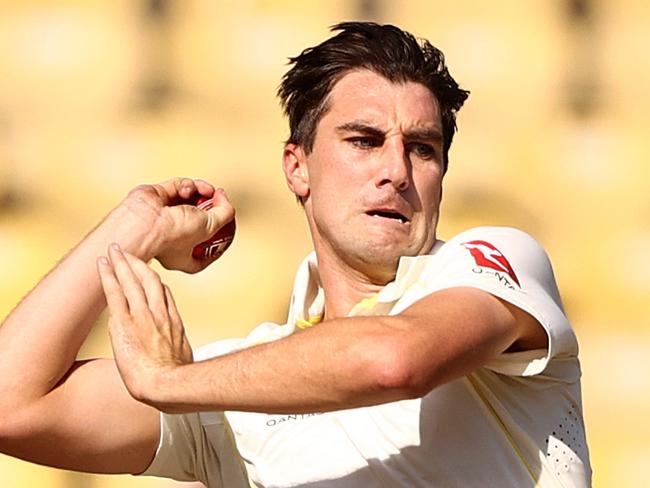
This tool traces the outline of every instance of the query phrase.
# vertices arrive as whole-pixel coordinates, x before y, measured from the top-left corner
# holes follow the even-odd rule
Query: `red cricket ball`
[[[231,244],[234,238],[236,227],[235,219],[234,218],[221,228],[209,239],[194,247],[192,252],[192,256],[197,259],[216,259],[222,255]],[[206,211],[213,207],[214,203],[213,199],[209,199],[205,197],[200,197],[196,204],[198,208]]]

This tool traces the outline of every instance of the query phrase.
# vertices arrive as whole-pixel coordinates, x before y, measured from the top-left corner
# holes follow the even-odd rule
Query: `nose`
[[[410,161],[405,147],[403,141],[399,140],[390,141],[386,140],[381,156],[380,167],[377,175],[376,184],[377,188],[386,185],[391,185],[400,192],[406,191],[410,184]]]

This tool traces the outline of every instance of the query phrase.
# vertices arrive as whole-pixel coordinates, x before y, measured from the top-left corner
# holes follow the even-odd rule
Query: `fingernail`
[[[110,247],[116,251],[121,252],[121,248],[120,248],[119,244],[116,243],[112,243]]]
[[[103,265],[109,265],[109,262],[107,258],[103,256],[99,258],[99,263]]]

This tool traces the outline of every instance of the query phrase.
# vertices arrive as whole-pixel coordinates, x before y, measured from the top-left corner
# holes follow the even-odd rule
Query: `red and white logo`
[[[516,284],[520,286],[519,281],[512,267],[506,258],[498,249],[488,242],[480,240],[475,240],[461,244],[466,247],[474,258],[478,266],[483,267],[490,268],[499,272],[507,274]]]

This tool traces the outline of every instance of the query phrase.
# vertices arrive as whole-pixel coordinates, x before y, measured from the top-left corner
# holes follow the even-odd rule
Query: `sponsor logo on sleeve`
[[[514,288],[510,280],[520,287],[520,284],[514,270],[505,256],[493,245],[483,240],[474,240],[461,244],[470,252],[478,267],[474,268],[474,272],[479,273],[491,272],[501,281],[506,285]]]

